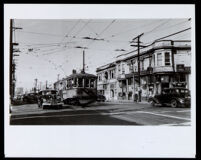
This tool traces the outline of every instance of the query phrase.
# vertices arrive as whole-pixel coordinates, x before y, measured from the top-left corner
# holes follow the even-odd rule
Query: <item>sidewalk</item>
[[[145,100],[141,100],[141,102],[136,102],[132,100],[108,100],[103,103],[117,104],[151,104],[149,102]]]

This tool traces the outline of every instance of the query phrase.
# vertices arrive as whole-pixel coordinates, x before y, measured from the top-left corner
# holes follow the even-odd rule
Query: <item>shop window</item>
[[[170,65],[170,53],[169,52],[165,52],[165,65],[168,66]]]
[[[157,55],[157,66],[162,66],[162,55],[163,54],[159,53]]]

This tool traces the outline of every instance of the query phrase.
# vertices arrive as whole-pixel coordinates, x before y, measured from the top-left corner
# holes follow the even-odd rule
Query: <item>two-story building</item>
[[[98,94],[104,95],[105,96],[107,100],[117,100],[117,87],[116,70],[116,65],[115,63],[112,63],[105,65],[98,68],[96,70],[98,78],[97,83],[97,90]]]
[[[114,71],[116,68],[116,93],[112,99],[120,99],[133,100],[136,93],[140,90],[142,91],[142,97],[147,98],[152,95],[159,94],[161,93],[162,89],[176,86],[176,85],[185,87],[190,88],[189,78],[191,69],[191,41],[181,41],[164,40],[160,41],[156,41],[150,45],[144,48],[140,49],[139,58],[138,55],[137,50],[120,56],[115,62],[104,66],[109,66],[112,64]],[[102,74],[109,69],[108,67],[102,67],[101,72]],[[138,58],[139,62],[140,69],[138,72]],[[105,89],[103,88],[101,93],[105,93]],[[101,71],[97,69],[97,75]],[[110,100],[110,96],[103,94],[109,98]],[[100,82],[102,81],[98,81],[98,86]]]

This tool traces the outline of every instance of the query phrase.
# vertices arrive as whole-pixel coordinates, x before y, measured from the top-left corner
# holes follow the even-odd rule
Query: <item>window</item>
[[[153,66],[155,66],[155,55],[152,56],[153,60]]]
[[[121,67],[119,63],[118,67],[118,71],[121,72]]]
[[[122,74],[126,73],[125,72],[124,64],[122,64]]]
[[[77,85],[77,78],[75,78],[73,82],[73,86],[76,87]]]
[[[89,87],[89,79],[85,79],[85,87]]]
[[[113,78],[116,78],[116,75],[115,74],[116,70],[114,68],[113,73]]]
[[[82,78],[78,78],[78,87],[83,87],[83,79]]]
[[[92,79],[90,81],[90,88],[94,88],[95,84],[94,86],[95,81],[96,80]]]
[[[132,72],[133,70],[133,66],[132,61],[130,65],[129,63],[129,71]]]
[[[103,84],[103,89],[106,90],[107,90],[107,84]]]
[[[144,60],[140,61],[142,62],[142,70],[144,70]]]
[[[162,55],[163,54],[159,53],[157,55],[157,66],[162,66]]]
[[[105,72],[105,78],[107,81],[108,77],[108,72]]]
[[[170,53],[169,52],[165,52],[165,65],[168,66],[170,65]]]
[[[133,83],[133,78],[129,78],[128,81],[128,85],[132,85]]]
[[[181,74],[180,77],[180,82],[185,82],[186,80],[185,74]]]
[[[114,70],[112,70],[111,73],[111,79],[115,78],[114,77]]]

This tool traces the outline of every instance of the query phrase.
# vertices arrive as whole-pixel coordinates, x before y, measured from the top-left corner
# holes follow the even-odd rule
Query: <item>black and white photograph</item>
[[[6,109],[8,124],[11,127],[81,127],[150,127],[154,128],[159,127],[179,128],[183,127],[187,128],[194,126],[194,120],[193,122],[195,106],[194,99],[194,59],[195,55],[194,44],[194,20],[192,16],[176,17],[161,17],[151,16],[142,18],[137,16],[124,18],[119,17],[77,17],[61,16],[61,18],[50,17],[52,16],[42,18],[25,16],[25,18],[15,16],[8,19],[6,28],[8,33],[7,38],[8,53],[9,57],[8,62],[8,97],[9,101]]]
[[[119,19],[99,20],[95,19],[61,20],[28,20],[10,19],[11,37],[11,65],[11,91],[10,124],[15,125],[53,125],[144,125],[173,125],[177,126],[186,125],[190,125],[190,117],[191,97],[190,93],[191,65],[191,18],[185,19],[133,19],[123,20]]]

